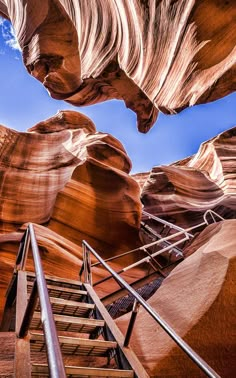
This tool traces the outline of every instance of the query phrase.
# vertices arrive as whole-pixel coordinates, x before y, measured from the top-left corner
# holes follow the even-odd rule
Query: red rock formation
[[[127,249],[134,247],[139,243],[138,232],[141,211],[140,192],[138,185],[128,174],[131,166],[130,161],[121,143],[110,135],[96,132],[95,127],[90,119],[80,113],[71,111],[62,111],[53,117],[36,125],[28,132],[22,133],[0,126],[0,169],[1,185],[0,214],[0,319],[4,304],[4,295],[12,274],[18,248],[22,233],[19,229],[26,222],[41,224],[36,226],[36,233],[39,244],[44,249],[42,255],[45,272],[53,275],[77,279],[82,260],[81,247],[81,242],[84,238],[91,243],[93,247],[98,248],[104,256],[115,254],[122,248]],[[105,274],[98,269],[95,273],[95,278],[102,278]],[[32,270],[32,261],[30,260],[27,269]],[[54,231],[58,232],[59,236]]]
[[[211,225],[196,239],[197,248],[194,254],[188,258],[174,269],[159,289],[148,302],[173,329],[212,367],[216,370],[221,377],[227,378],[233,376],[236,369],[235,348],[235,339],[233,333],[235,325],[235,318],[236,282],[235,278],[236,246],[235,239],[231,237],[236,233],[236,220],[230,220]],[[172,340],[141,307],[138,314],[131,341],[131,345],[149,373],[151,377],[199,377],[203,376],[198,368],[180,350]],[[128,314],[116,320],[119,326],[125,333],[130,315]],[[194,251],[196,246],[192,245]]]
[[[139,185],[140,186],[140,190],[142,190],[144,185],[145,184],[147,179],[149,176],[149,172],[143,172],[141,173],[137,173],[132,175],[132,176]]]
[[[140,216],[139,188],[135,181],[128,175],[130,168],[130,161],[122,145],[114,138],[107,134],[96,133],[93,123],[86,117],[79,113],[71,111],[63,111],[48,120],[38,124],[26,133],[20,133],[1,126],[1,206],[0,229],[1,233],[17,230],[22,224],[29,221],[34,223],[43,224],[49,223],[48,227],[59,232],[63,236],[79,244],[84,237],[105,251],[112,248],[113,254],[122,246],[136,245],[138,237],[138,231]],[[122,233],[122,237],[116,237]]]
[[[235,217],[236,205],[236,193],[235,189],[236,185],[235,176],[236,166],[235,162],[236,154],[235,150],[236,140],[236,128],[233,128],[202,144],[197,154],[181,161],[172,164],[168,166],[161,166],[153,168],[143,188],[141,196],[144,206],[144,210],[178,224],[178,226],[186,228],[202,222],[204,212],[209,209],[216,210],[222,217],[231,218]]]
[[[43,83],[53,97],[63,99],[75,105],[87,105],[113,98],[123,99],[128,107],[137,113],[139,130],[146,133],[156,120],[158,109],[166,113],[174,113],[190,105],[212,101],[228,94],[235,90],[236,34],[235,30],[236,4],[234,0],[225,1],[213,0],[200,1],[190,0],[167,0],[149,1],[132,0],[125,2],[114,0],[97,0],[93,1],[69,0],[0,0],[0,14],[12,21],[22,52],[24,62],[29,72]]]

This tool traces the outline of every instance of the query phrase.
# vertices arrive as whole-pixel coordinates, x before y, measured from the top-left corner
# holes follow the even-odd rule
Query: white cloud
[[[0,18],[0,31],[5,42],[7,46],[14,50],[21,51],[21,49],[14,33],[14,30],[11,24],[6,20],[1,17]]]

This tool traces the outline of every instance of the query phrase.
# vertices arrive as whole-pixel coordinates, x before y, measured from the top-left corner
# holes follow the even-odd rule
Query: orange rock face
[[[4,233],[16,230],[25,222],[31,222],[45,225],[71,240],[79,244],[83,238],[93,241],[96,247],[101,246],[104,251],[112,246],[113,253],[124,245],[135,245],[136,241],[140,218],[140,210],[139,189],[137,184],[128,174],[131,164],[122,145],[114,138],[107,134],[97,133],[93,124],[88,118],[75,111],[60,112],[49,120],[39,123],[27,133],[19,133],[1,126],[1,207],[0,232]],[[108,234],[107,229],[113,230]],[[122,238],[116,236],[122,234]]]
[[[228,218],[234,218],[236,209],[236,193],[235,189],[236,185],[235,175],[236,167],[235,161],[236,155],[235,149],[236,141],[236,128],[233,128],[202,144],[197,154],[191,157],[167,166],[154,167],[151,172],[149,177],[144,185],[141,197],[144,205],[144,210],[161,217],[163,217],[185,228],[195,225],[203,221],[203,215],[206,210],[210,209],[214,210],[222,216]]]
[[[231,237],[236,233],[236,220],[230,220],[211,225],[196,238],[197,250],[194,243],[191,248],[196,252],[175,268],[148,302],[173,329],[223,378],[233,377],[236,368],[235,349],[235,339],[232,331],[235,326],[235,316],[234,312],[236,296],[236,283],[235,276],[236,250],[235,239]],[[142,308],[139,309],[131,341],[131,345],[149,373],[151,377],[200,377],[204,376],[191,360],[187,358],[171,339]],[[130,314],[117,319],[118,325],[125,333]]]
[[[36,233],[39,244],[43,249],[42,255],[45,272],[49,274],[77,279],[82,260],[81,241],[85,239],[90,242],[93,247],[101,251],[104,257],[113,255],[124,249],[135,247],[139,243],[138,232],[140,220],[141,207],[139,186],[128,174],[132,165],[121,143],[110,135],[97,132],[91,120],[78,112],[68,111],[62,111],[50,119],[36,125],[28,132],[22,133],[0,126],[0,173],[1,177],[0,228],[0,319],[4,303],[4,295],[12,274],[18,248],[22,233],[19,229],[26,222],[37,223]],[[105,275],[98,270],[94,272],[98,279]],[[32,270],[32,261],[29,261],[28,269]]]
[[[234,0],[225,1],[213,0],[200,1],[190,0],[172,0],[147,1],[133,0],[121,2],[116,0],[97,0],[93,1],[71,0],[24,0],[0,0],[0,14],[12,21],[22,51],[24,63],[31,74],[43,83],[53,97],[63,99],[75,105],[87,105],[113,98],[123,99],[127,106],[137,113],[138,127],[141,132],[147,132],[156,120],[159,109],[166,113],[174,113],[190,105],[212,101],[228,94],[235,90],[236,34],[235,30],[236,4]]]

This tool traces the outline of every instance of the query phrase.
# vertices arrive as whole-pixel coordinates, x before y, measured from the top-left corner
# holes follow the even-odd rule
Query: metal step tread
[[[117,348],[117,343],[114,341],[98,340],[74,337],[63,336],[59,336],[58,338],[61,346],[61,350],[63,354],[77,355],[84,355],[89,356],[87,355],[98,356],[107,356],[107,352],[111,349]],[[31,332],[30,336],[31,346],[31,350],[35,352],[45,350],[44,336],[42,332],[41,334],[37,333]]]
[[[128,377],[126,378],[134,377],[134,372],[131,370],[109,369],[105,368],[79,367],[73,366],[65,366],[65,370],[68,378],[69,377],[105,377],[109,378],[112,377],[117,377],[122,378]],[[47,376],[49,375],[48,371],[48,367],[47,365],[39,364],[33,364],[32,367],[32,376],[42,376],[42,374],[47,374],[43,376]]]
[[[89,333],[95,331],[98,327],[102,327],[105,325],[105,321],[91,318],[85,318],[62,315],[58,315],[56,314],[54,315],[54,319],[56,326],[57,330],[64,331],[76,332],[81,333]],[[41,319],[40,312],[35,312],[33,318],[31,322],[31,329],[42,329]]]
[[[87,296],[87,291],[79,289],[75,289],[47,284],[47,288],[50,296],[51,296],[55,298],[61,298],[67,300],[72,300],[77,301],[81,299],[81,297],[86,296]],[[30,290],[33,285],[33,282],[31,281],[29,282],[28,280],[27,285]]]
[[[70,316],[85,316],[85,317],[93,310],[94,310],[95,306],[96,305],[82,302],[67,300],[61,298],[53,297],[50,296],[50,302],[52,306],[52,309],[54,314],[58,314]],[[40,311],[40,307],[39,302],[36,307],[36,311]]]
[[[52,281],[58,286],[60,286],[60,284],[68,284],[77,286],[81,286],[83,285],[81,281],[73,280],[66,278],[65,278],[54,276],[49,275],[45,274],[44,276],[46,280],[48,280]],[[27,276],[33,278],[35,278],[35,273],[33,272],[27,272]]]

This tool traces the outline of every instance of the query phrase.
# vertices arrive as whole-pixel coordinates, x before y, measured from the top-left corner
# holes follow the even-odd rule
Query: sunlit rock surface
[[[222,377],[226,378],[234,376],[236,365],[235,353],[236,347],[233,332],[235,325],[236,281],[235,277],[236,261],[236,240],[231,236],[236,234],[236,220],[228,220],[217,224],[211,225],[202,233],[198,236],[191,249],[196,252],[175,268],[157,291],[148,302],[171,327]],[[139,309],[131,341],[131,345],[149,373],[151,377],[200,377],[204,376],[191,360],[185,356],[171,339],[142,308]],[[125,333],[130,317],[130,313],[117,320],[119,326]]]
[[[222,133],[216,137],[202,144],[199,149],[196,155],[177,162],[167,166],[158,166],[153,168],[142,190],[141,198],[144,205],[144,210],[157,216],[162,217],[182,227],[187,228],[203,222],[203,213],[209,209],[212,209],[225,218],[235,218],[236,214],[236,178],[235,174],[236,170],[236,127]],[[206,218],[210,222],[210,215]]]
[[[148,179],[150,173],[148,172],[140,172],[142,173],[137,173],[132,175],[132,176],[139,185],[141,191],[143,188],[144,184],[145,184],[147,179]]]
[[[71,111],[63,111],[46,121],[39,123],[28,132],[22,133],[1,126],[1,157],[0,161],[1,183],[1,195],[0,232],[4,233],[16,230],[25,222],[31,222],[45,225],[78,244],[85,238],[93,243],[95,247],[100,246],[105,252],[108,247],[115,253],[123,245],[129,246],[136,243],[140,217],[139,186],[128,174],[131,164],[121,143],[110,135],[96,132],[95,127],[90,119],[79,113]],[[116,237],[122,233],[122,238]]]
[[[47,274],[77,279],[82,260],[81,245],[82,240],[86,239],[92,246],[100,251],[103,257],[110,256],[122,251],[130,249],[139,245],[138,232],[141,212],[140,191],[139,186],[129,174],[131,163],[121,143],[110,135],[97,132],[94,125],[90,119],[80,113],[71,111],[61,111],[53,117],[36,125],[26,133],[18,132],[0,125],[0,183],[1,187],[0,212],[0,319],[4,303],[4,296],[14,268],[19,242],[22,236],[21,226],[28,222],[39,224],[36,228],[36,234],[39,244],[43,249],[42,257],[45,270]],[[95,278],[101,278],[105,274],[95,270]],[[31,260],[28,266],[28,270],[33,270],[33,265]]]
[[[12,21],[22,51],[24,63],[31,74],[43,83],[53,97],[66,100],[75,105],[87,105],[113,98],[123,99],[128,107],[137,113],[138,129],[146,133],[155,122],[159,109],[165,113],[176,113],[187,106],[215,100],[228,94],[235,90],[236,32],[235,28],[236,4],[234,0],[225,1],[213,0],[200,1],[190,0],[149,0],[145,1],[135,0],[124,1],[112,0],[96,0],[92,1],[74,0],[0,0],[0,14]]]

